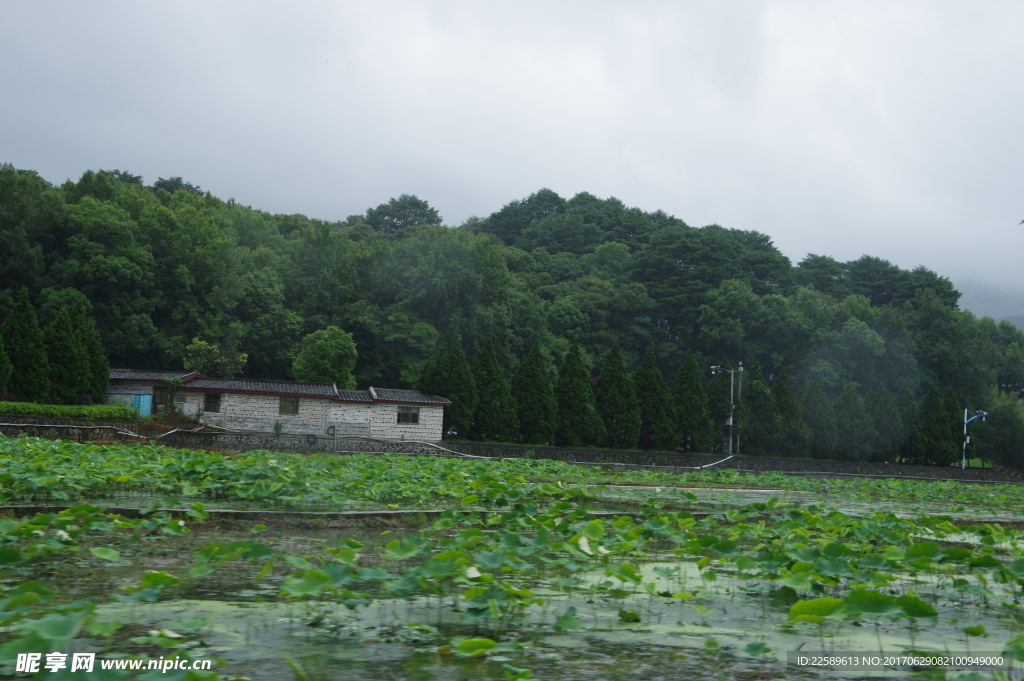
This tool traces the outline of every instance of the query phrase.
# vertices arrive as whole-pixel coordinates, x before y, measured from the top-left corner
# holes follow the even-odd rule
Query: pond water
[[[789,601],[773,599],[768,584],[752,584],[726,569],[718,569],[715,581],[704,579],[696,563],[653,554],[638,570],[653,594],[599,571],[581,573],[569,592],[550,578],[529,579],[532,592],[544,600],[498,628],[466,622],[453,594],[445,597],[387,598],[385,593],[353,611],[337,603],[284,601],[276,598],[283,576],[252,581],[258,566],[237,562],[220,566],[215,574],[184,584],[178,600],[136,605],[110,604],[100,607],[100,619],[128,624],[127,633],[175,627],[175,623],[199,617],[205,621],[194,638],[194,655],[226,659],[227,671],[258,681],[296,678],[288,656],[313,679],[462,681],[504,678],[502,664],[531,669],[537,679],[624,681],[642,676],[650,680],[694,678],[904,678],[907,671],[845,672],[812,672],[786,667],[786,652],[824,653],[842,651],[898,654],[915,644],[917,650],[997,653],[1018,628],[1011,609],[950,590],[948,577],[900,575],[899,587],[914,586],[922,596],[937,596],[942,616],[933,624],[922,622],[912,629],[908,621],[842,622],[788,624]],[[457,636],[520,642],[525,647],[486,658],[461,658],[436,651]],[[337,534],[332,531],[291,529],[268,532],[300,554]],[[957,625],[983,622],[989,638],[968,640]],[[361,532],[367,554],[375,552],[384,539],[376,532]],[[772,652],[758,660],[745,653],[746,645],[762,641]],[[552,625],[571,612],[580,630],[558,631]],[[144,568],[138,563],[118,568],[126,579]],[[670,596],[679,593],[694,594],[685,600]]]

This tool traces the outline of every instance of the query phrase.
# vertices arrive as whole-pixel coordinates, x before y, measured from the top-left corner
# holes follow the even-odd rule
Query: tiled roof
[[[198,372],[190,371],[161,371],[121,369],[111,368],[109,374],[110,381],[144,381],[148,382],[153,381],[161,382],[171,378],[179,378],[186,381],[199,376]]]
[[[368,391],[362,390],[338,390],[339,399],[343,401],[352,402],[360,402],[371,403],[372,399]]]
[[[419,404],[429,404],[445,406],[453,404],[445,398],[426,394],[418,391],[397,389],[379,388],[372,388],[378,402],[397,402]]]
[[[111,381],[139,381],[162,382],[169,378],[179,377],[184,381],[179,390],[213,391],[314,397],[332,399],[348,402],[372,403],[377,402],[447,406],[452,404],[447,399],[413,390],[378,388],[371,387],[367,390],[338,390],[332,383],[309,383],[286,381],[247,379],[223,379],[205,378],[196,372],[111,369],[110,374]]]
[[[195,390],[237,392],[316,397],[335,399],[339,396],[333,383],[304,383],[300,382],[246,379],[219,379],[197,378],[181,386],[178,390]]]

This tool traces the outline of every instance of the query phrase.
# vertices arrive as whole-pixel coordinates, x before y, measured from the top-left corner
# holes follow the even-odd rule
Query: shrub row
[[[122,405],[52,405],[24,402],[0,402],[0,414],[20,416],[95,419],[133,421],[140,416],[134,408]]]

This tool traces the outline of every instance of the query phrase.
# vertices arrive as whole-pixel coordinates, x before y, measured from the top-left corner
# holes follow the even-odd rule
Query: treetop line
[[[5,319],[0,370],[15,398],[69,403],[100,394],[100,361],[146,370],[204,366],[203,374],[243,374],[251,378],[325,380],[342,385],[429,386],[454,402],[446,427],[450,434],[488,439],[693,449],[727,449],[728,377],[705,369],[741,359],[747,368],[734,433],[744,452],[948,463],[959,458],[962,423],[962,408],[989,411],[988,423],[971,425],[977,451],[1010,461],[1022,451],[1017,396],[1024,385],[1024,334],[1015,327],[957,309],[959,294],[948,280],[922,267],[907,271],[869,255],[846,263],[812,253],[794,266],[764,234],[715,226],[695,228],[661,211],[648,212],[583,192],[567,200],[545,189],[457,227],[441,227],[442,218],[426,201],[407,194],[339,222],[272,214],[220,199],[177,177],[144,186],[140,177],[121,171],[91,171],[56,188],[30,171],[0,166],[0,315]],[[26,304],[39,317],[34,332],[13,330],[29,323]],[[53,369],[75,358],[77,370]]]

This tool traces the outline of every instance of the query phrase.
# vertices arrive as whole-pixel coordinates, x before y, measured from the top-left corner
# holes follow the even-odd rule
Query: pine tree
[[[59,310],[52,323],[46,327],[43,333],[49,367],[50,387],[49,395],[56,404],[79,404],[83,394],[88,391],[91,368],[89,358],[81,344],[81,336],[74,327],[70,311],[65,307]]]
[[[779,452],[780,456],[805,458],[809,456],[811,444],[813,437],[809,428],[803,419],[800,402],[790,386],[788,375],[783,368],[772,386],[772,393],[775,399],[775,405],[780,421],[780,435]]]
[[[962,428],[964,412],[951,386],[947,390],[943,401],[944,421],[947,427],[949,446],[943,449],[947,454],[947,459],[935,461],[940,465],[949,465],[961,461],[963,454],[964,437]]]
[[[730,383],[732,378],[729,372],[731,365],[727,360],[723,360],[720,366],[721,370],[714,373],[708,386],[707,393],[708,406],[711,423],[710,434],[711,447],[717,451],[728,451],[728,440],[731,436],[731,432],[728,422],[732,416],[731,389]]]
[[[920,405],[919,428],[915,450],[915,463],[945,465],[957,460],[959,453],[958,442],[953,441],[949,413],[937,385],[933,382]]]
[[[72,312],[72,323],[79,338],[78,342],[83,349],[88,360],[88,379],[85,394],[91,402],[103,403],[109,383],[109,361],[99,333],[93,320],[87,314],[84,308],[76,305]]]
[[[838,437],[835,413],[831,402],[823,389],[823,381],[819,378],[814,380],[804,399],[803,411],[805,422],[812,433],[811,456],[816,459],[832,459],[835,453]]]
[[[604,443],[607,437],[603,422],[597,410],[592,381],[583,361],[582,350],[578,343],[573,343],[561,368],[555,390],[558,414],[558,424],[555,435],[555,442],[560,445],[574,447],[586,444],[598,446]]]
[[[895,406],[900,417],[902,428],[902,440],[899,444],[897,450],[901,460],[912,461],[924,458],[923,449],[919,456],[915,449],[920,441],[919,434],[919,407],[906,383],[903,383],[895,399]]]
[[[1021,416],[1015,393],[1012,401],[1003,403],[991,408],[985,421],[976,420],[970,426],[972,443],[968,448],[968,457],[991,461],[1020,470],[1024,468],[1024,421]]]
[[[595,384],[595,393],[598,409],[608,434],[607,447],[627,449],[635,447],[640,433],[641,421],[639,406],[633,382],[623,362],[620,349],[616,342],[606,356],[604,366]]]
[[[711,432],[712,426],[708,401],[694,354],[690,352],[680,368],[673,385],[673,394],[677,416],[677,435],[681,448],[687,451],[703,451],[711,448]]]
[[[447,331],[440,351],[424,367],[417,385],[418,389],[426,393],[445,397],[452,402],[452,407],[445,407],[443,421],[443,434],[466,438],[470,430],[478,399],[475,381],[457,333],[451,325]]]
[[[478,403],[470,433],[470,438],[506,442],[511,442],[515,440],[519,432],[516,406],[504,374],[497,360],[492,338],[488,336],[477,355],[473,370],[474,379],[478,393]]]
[[[873,425],[862,400],[851,382],[847,382],[834,406],[838,437],[835,451],[837,460],[866,461],[872,452],[872,446],[876,437]]]
[[[12,366],[10,361],[4,348],[2,337],[0,337],[0,401],[5,401],[8,393],[8,387],[12,371]]]
[[[872,449],[872,460],[890,460],[897,453],[905,438],[902,418],[897,407],[896,402],[885,388],[879,384],[869,395],[865,405],[873,424],[876,436]]]
[[[0,334],[12,367],[12,372],[8,387],[9,392],[14,393],[18,401],[41,402],[49,395],[49,368],[42,331],[39,326],[35,310],[30,302],[27,288],[22,288],[14,308],[0,327]]]
[[[763,377],[760,363],[756,362],[750,371],[746,371],[745,386],[742,398],[742,413],[740,421],[743,453],[758,456],[773,456],[777,454],[781,437],[781,426],[774,398]]]
[[[678,419],[671,392],[655,362],[655,356],[652,349],[648,349],[643,362],[636,372],[634,378],[634,384],[638,402],[641,420],[641,427],[638,440],[641,447],[659,449],[674,449],[678,442],[677,435]]]
[[[517,414],[521,440],[528,444],[547,444],[551,442],[558,424],[557,419],[557,404],[553,388],[549,379],[539,344],[535,342],[515,373],[512,384],[512,395],[517,406]]]

